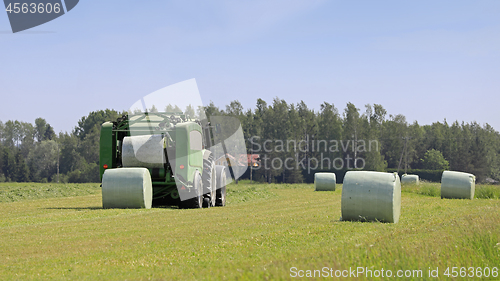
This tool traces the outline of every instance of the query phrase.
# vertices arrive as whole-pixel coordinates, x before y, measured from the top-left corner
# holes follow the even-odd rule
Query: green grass
[[[500,199],[500,186],[498,185],[478,185],[480,186],[476,186],[475,193],[475,198],[488,199]]]
[[[51,183],[46,184],[34,183],[0,183],[0,202],[12,202],[24,200],[32,200],[45,198],[66,197],[87,195],[94,194],[100,194],[101,191],[100,184],[93,183],[79,184]]]
[[[405,193],[413,193],[421,195],[429,196],[434,197],[440,197],[440,183],[433,183],[422,181],[421,180],[419,185],[413,184],[403,184],[402,187],[402,192]]]
[[[320,270],[324,267],[340,270],[359,267],[389,270],[422,270],[423,278],[412,278],[416,280],[428,279],[428,269],[439,268],[440,280],[446,280],[443,275],[445,267],[500,267],[500,199],[444,200],[404,188],[400,221],[396,224],[349,222],[338,221],[341,215],[341,185],[333,192],[313,192],[313,185],[250,184],[242,182],[228,186],[228,206],[221,208],[186,210],[171,208],[160,208],[147,210],[119,209],[102,209],[98,184],[96,194],[81,196],[47,198],[42,194],[35,200],[31,199],[0,203],[0,280],[126,280],[271,280],[290,279],[290,268]],[[31,184],[26,189],[44,190],[48,184]],[[76,185],[60,185],[66,188],[80,190]]]
[[[428,196],[435,197],[440,197],[441,193],[440,192],[440,183],[424,182],[420,182],[419,185],[412,184],[408,184],[402,185],[402,192],[411,193]],[[474,198],[479,199],[500,199],[500,185],[475,185],[475,189]]]

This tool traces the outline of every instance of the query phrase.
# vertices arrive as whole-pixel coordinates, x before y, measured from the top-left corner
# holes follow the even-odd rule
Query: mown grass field
[[[457,200],[439,199],[439,184],[425,183],[418,187],[403,187],[401,217],[398,224],[347,222],[339,221],[341,214],[341,185],[333,192],[315,192],[312,184],[252,184],[242,182],[228,186],[227,207],[192,210],[182,210],[174,208],[158,208],[147,210],[117,209],[102,209],[99,184],[72,185],[68,184],[0,184],[0,280],[205,280],[269,280],[294,279],[292,270],[321,270],[325,268],[339,270],[361,267],[373,270],[390,270],[394,276],[398,270],[421,270],[422,276],[402,280],[468,280],[472,278],[449,278],[443,275],[447,267],[500,268],[500,186],[476,186],[476,194],[492,194],[491,199]],[[438,269],[439,278],[428,278],[428,270]],[[491,276],[480,280],[500,280]],[[357,279],[372,279],[359,274]],[[389,280],[393,278],[379,278],[376,280]]]

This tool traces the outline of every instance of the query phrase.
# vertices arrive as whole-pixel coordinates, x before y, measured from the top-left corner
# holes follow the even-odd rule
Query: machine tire
[[[202,179],[200,174],[197,170],[194,175],[193,182],[194,189],[196,192],[197,196],[194,197],[187,200],[183,201],[180,202],[180,208],[187,209],[193,209],[202,208],[204,199],[203,198],[203,190]]]
[[[216,187],[217,183],[216,178],[216,171],[215,167],[217,166],[215,164],[212,153],[208,158],[203,160],[203,177],[202,175],[203,182],[204,198],[209,200],[204,200],[203,207],[212,207],[216,205]]]
[[[211,207],[210,202],[210,198],[206,197],[203,199],[203,208],[209,208]]]
[[[226,171],[225,166],[217,166],[215,167],[216,171],[216,181],[217,185],[216,194],[216,201],[215,205],[218,206],[222,207],[226,205]]]

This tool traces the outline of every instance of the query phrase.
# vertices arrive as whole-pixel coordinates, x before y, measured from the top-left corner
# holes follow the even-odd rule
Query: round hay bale
[[[152,204],[152,186],[151,177],[148,169],[144,168],[117,168],[115,169],[108,169],[104,172],[102,182],[102,196],[103,208],[143,208],[150,209]]]
[[[164,150],[164,140],[162,135],[142,135],[140,136],[136,136],[124,137],[122,145],[122,161],[123,167],[134,167],[157,168],[163,168],[166,161]]]
[[[328,173],[322,172],[324,173],[315,173],[314,179],[315,191],[335,191],[336,187],[336,177],[334,173]]]
[[[401,184],[413,184],[418,185],[419,183],[419,177],[418,175],[404,174],[401,178]]]
[[[401,202],[401,185],[399,177],[396,173],[389,173],[369,171],[348,171],[345,176],[342,189],[341,206],[342,220],[363,221],[377,221],[395,223],[399,222]]]
[[[444,171],[442,175],[441,184],[441,198],[469,199],[473,199],[475,190],[475,176],[472,174],[462,172],[452,171]]]

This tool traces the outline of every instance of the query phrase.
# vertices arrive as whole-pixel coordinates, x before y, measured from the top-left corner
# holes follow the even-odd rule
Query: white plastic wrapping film
[[[163,136],[159,135],[146,135],[142,136],[132,136],[123,138],[122,151],[122,165],[125,167],[134,167],[157,168],[163,168],[165,163],[164,144]]]
[[[419,177],[418,175],[404,174],[401,178],[401,183],[404,184],[413,184],[418,185],[419,183]]]
[[[336,185],[336,177],[334,173],[330,173],[322,172],[320,173],[315,173],[314,179],[315,191],[335,191]]]
[[[369,171],[348,171],[345,176],[342,189],[341,206],[342,220],[367,221],[379,221],[393,223],[399,222],[401,203],[401,183],[398,175],[394,173],[389,173]]]
[[[144,168],[118,168],[116,169],[107,169],[103,175],[102,184],[102,196],[103,208],[143,208],[150,209],[152,204],[152,186],[151,177],[148,169]]]
[[[216,161],[224,157],[230,161],[223,164],[226,167],[226,172],[229,177],[227,183],[228,185],[232,180],[231,174],[236,179],[240,178],[245,173],[248,168],[248,162],[247,153],[244,136],[240,121],[236,117],[220,116],[211,116],[210,121],[213,127],[219,125],[220,129],[218,132],[214,132],[214,145],[209,149],[213,154]]]
[[[471,199],[475,198],[474,197],[475,187],[475,177],[473,174],[461,172],[453,171],[444,171],[442,175],[441,184],[441,198]]]

